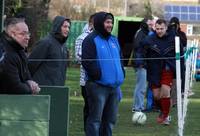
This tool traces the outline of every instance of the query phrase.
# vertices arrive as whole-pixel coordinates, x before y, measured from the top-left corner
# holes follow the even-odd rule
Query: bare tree
[[[144,2],[144,10],[145,8],[144,17],[150,18],[149,17],[151,18],[152,16],[152,7],[150,1],[151,0],[147,0],[145,1]]]
[[[31,37],[29,45],[30,49],[35,42],[36,41],[40,38],[40,34],[39,36],[38,31],[40,31],[42,22],[47,19],[48,15],[48,11],[49,5],[50,0],[16,0],[5,0],[5,13],[7,17],[24,17],[29,27],[31,33]]]
[[[46,19],[47,21],[48,15],[49,4],[50,0],[36,0],[38,1],[32,0],[21,0],[21,7],[18,8],[16,13],[14,14],[17,16],[23,16],[25,19],[29,27],[31,34],[31,38],[29,44],[29,50],[31,50],[32,46],[40,37],[39,31],[40,32],[42,28],[41,26]]]
[[[129,10],[128,11],[128,16],[132,16],[145,17],[149,17],[154,16],[163,17],[163,1],[161,0],[146,0],[142,1],[138,0],[134,0],[136,1],[132,1],[128,3]]]
[[[50,5],[50,8],[49,17],[52,18],[57,15],[62,15],[70,17],[73,20],[86,20],[89,16],[90,15],[95,12],[96,12],[96,10],[94,6],[95,5],[91,3],[87,3],[80,5],[82,4],[74,4],[67,0],[61,3],[60,1],[52,1]]]
[[[13,0],[5,0],[5,15],[8,17],[10,17],[14,15],[17,11],[19,5],[19,1]]]

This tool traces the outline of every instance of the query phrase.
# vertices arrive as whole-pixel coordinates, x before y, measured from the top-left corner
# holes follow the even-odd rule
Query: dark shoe
[[[147,109],[143,109],[143,110],[140,111],[142,112],[151,112]]]
[[[145,109],[141,110],[136,110],[134,107],[132,110],[133,114],[135,112],[147,112],[149,110]]]
[[[160,109],[156,108],[152,108],[152,112],[160,112]]]
[[[177,106],[177,103],[173,103],[172,106],[173,108]]]
[[[132,111],[132,113],[136,112],[135,108],[133,108]]]

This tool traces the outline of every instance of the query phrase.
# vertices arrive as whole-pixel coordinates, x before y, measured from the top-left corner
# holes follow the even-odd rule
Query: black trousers
[[[89,112],[88,103],[86,92],[85,86],[81,86],[81,91],[84,101],[83,114],[84,128],[85,133],[86,131],[86,123]]]

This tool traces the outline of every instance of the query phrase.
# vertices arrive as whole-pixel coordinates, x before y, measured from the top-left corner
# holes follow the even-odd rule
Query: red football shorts
[[[161,79],[159,85],[155,85],[154,83],[151,87],[153,89],[160,88],[162,84],[169,85],[167,86],[172,86],[173,76],[173,72],[170,70],[164,70],[166,69],[162,70],[161,77]]]

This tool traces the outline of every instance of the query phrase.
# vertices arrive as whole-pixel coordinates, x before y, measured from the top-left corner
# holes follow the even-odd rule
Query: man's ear
[[[14,34],[11,34],[11,36],[14,40]]]

